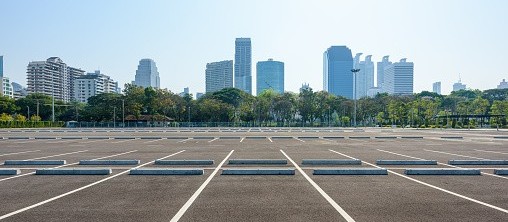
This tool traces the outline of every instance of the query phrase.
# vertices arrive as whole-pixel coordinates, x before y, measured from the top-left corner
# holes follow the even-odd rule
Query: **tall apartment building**
[[[256,91],[257,95],[261,94],[265,89],[271,89],[281,94],[284,93],[284,63],[279,61],[273,61],[273,59],[268,59],[268,61],[261,61],[257,63],[256,68],[256,86],[257,84]]]
[[[438,94],[441,95],[441,82],[437,82],[433,83],[433,92]]]
[[[505,81],[505,79],[502,79],[502,83],[501,81],[500,83],[497,87],[497,89],[507,89],[508,87],[508,82]]]
[[[364,61],[361,61],[360,56],[361,58],[362,53],[357,53],[354,59],[354,69],[360,69],[360,71],[356,73],[356,79],[355,83],[356,87],[356,98],[359,99],[363,97],[368,96],[368,90],[373,87],[374,87],[374,64],[371,59],[373,55],[368,55],[366,56]]]
[[[5,96],[11,98],[13,98],[13,89],[10,81],[9,78],[5,77],[2,77],[1,80],[2,87],[1,88],[1,94],[0,96]]]
[[[414,65],[413,62],[407,62],[405,58],[400,60],[400,62],[396,62],[384,68],[384,73],[383,92],[387,92],[388,94],[405,95],[409,95],[413,94]]]
[[[251,38],[237,38],[235,41],[235,48],[234,81],[234,87],[244,91],[252,95],[252,59],[251,42]]]
[[[77,68],[70,67],[59,58],[57,57],[52,57],[44,61],[34,61],[29,63],[27,67],[27,90],[29,94],[36,93],[41,93],[49,96],[53,96],[57,100],[68,102],[72,100],[74,96],[74,80],[86,72]]]
[[[351,71],[353,68],[353,59],[351,51],[348,47],[344,46],[332,46],[324,52],[323,77],[323,90],[335,95],[345,97],[349,99],[353,99],[353,75]]]
[[[224,88],[229,88],[233,87],[233,60],[225,60],[227,61],[214,62],[206,64],[205,77],[206,93],[210,93],[213,92],[218,91]]]
[[[101,74],[99,70],[98,70],[93,73],[88,73],[85,75],[80,76],[74,80],[74,100],[81,102],[87,102],[88,98],[102,93],[119,93],[118,88],[118,83],[105,74]]]
[[[3,88],[3,84],[4,86],[3,81],[3,56],[0,56],[0,96],[4,95],[3,94],[4,89]]]
[[[160,79],[158,70],[155,62],[151,59],[141,59],[139,62],[138,68],[136,72],[135,79],[136,80],[132,83],[135,85],[140,86],[147,88],[147,87],[160,88]]]
[[[382,61],[377,63],[377,85],[375,85],[379,88],[380,92],[384,92],[383,88],[384,78],[384,69],[388,66],[392,64],[393,63],[389,61],[389,56],[387,55],[382,58]]]

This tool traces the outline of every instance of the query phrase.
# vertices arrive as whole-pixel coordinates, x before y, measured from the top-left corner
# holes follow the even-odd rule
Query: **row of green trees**
[[[228,88],[212,93],[207,94],[195,101],[191,95],[180,96],[164,89],[145,88],[127,84],[122,94],[105,93],[89,98],[87,104],[76,102],[65,103],[61,101],[55,101],[55,119],[61,121],[109,122],[113,121],[122,122],[122,120],[135,121],[147,120],[146,116],[150,116],[151,120],[185,122],[225,122],[248,123],[254,125],[281,126],[353,126],[354,101],[322,91],[315,92],[311,89],[305,89],[298,93],[285,92],[281,94],[268,90],[255,97],[235,88]],[[507,123],[506,117],[502,116],[508,114],[508,89],[492,89],[483,91],[477,90],[464,90],[453,92],[449,95],[444,96],[424,91],[410,96],[399,96],[380,94],[372,98],[365,97],[357,101],[357,126],[392,125],[418,127],[474,127],[486,125],[506,127]],[[31,94],[24,98],[15,100],[4,97],[0,99],[0,113],[10,114],[14,117],[30,113],[30,120],[52,120],[52,97],[40,94]],[[496,118],[484,118],[489,115],[496,115]],[[470,117],[475,114],[480,117]]]

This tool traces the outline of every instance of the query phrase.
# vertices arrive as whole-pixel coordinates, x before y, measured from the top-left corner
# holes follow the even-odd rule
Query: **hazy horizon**
[[[502,28],[508,20],[508,2],[499,0],[489,1],[462,1],[458,0],[440,1],[375,1],[371,0],[357,1],[183,1],[71,1],[57,0],[35,1],[26,0],[14,1],[2,1],[0,23],[3,30],[0,36],[0,55],[4,55],[4,75],[16,82],[26,85],[26,67],[30,61],[40,61],[56,55],[69,65],[90,72],[100,68],[102,73],[109,75],[122,87],[133,80],[140,59],[151,58],[156,62],[160,74],[161,86],[179,94],[187,86],[193,94],[205,91],[205,63],[234,59],[234,40],[239,37],[248,37],[252,39],[253,89],[255,89],[255,63],[271,58],[285,63],[285,90],[297,92],[302,83],[309,83],[314,90],[322,90],[323,66],[323,52],[332,45],[347,45],[354,54],[373,55],[373,61],[378,63],[385,54],[394,62],[404,58],[415,63],[414,80],[414,92],[432,91],[432,82],[442,81],[442,94],[448,94],[459,77],[468,88],[483,89],[495,88],[502,79],[508,79],[508,71],[504,62],[504,54],[508,49],[508,31]]]

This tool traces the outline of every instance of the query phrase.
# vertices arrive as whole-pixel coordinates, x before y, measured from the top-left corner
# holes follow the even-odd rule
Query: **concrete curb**
[[[112,169],[97,168],[60,168],[56,169],[37,169],[35,174],[38,175],[109,175],[112,173]]]
[[[223,169],[222,171],[222,175],[295,175],[295,170],[293,169]]]
[[[5,160],[4,165],[62,165],[66,164],[66,161],[64,160]]]
[[[136,165],[140,163],[140,160],[80,160],[79,163],[79,165]]]
[[[212,165],[214,164],[214,160],[157,160],[153,163],[156,165]]]
[[[181,169],[175,168],[171,169],[165,168],[140,168],[138,169],[134,169],[130,170],[129,174],[132,175],[203,175],[205,170],[201,169],[187,169],[179,168]]]
[[[287,160],[283,159],[230,159],[228,163],[228,164],[233,165],[250,164],[254,164],[273,165],[285,165],[287,164]]]
[[[376,160],[376,164],[379,165],[437,165],[437,160]]]
[[[0,170],[0,175],[16,175],[20,173],[20,169],[13,169],[3,168],[1,169]]]
[[[508,160],[449,160],[449,164],[452,165],[508,165]]]
[[[313,172],[314,175],[388,175],[388,173],[386,169],[380,168],[338,168],[334,169],[315,169]]]
[[[447,168],[414,168],[412,169],[406,169],[404,173],[407,175],[481,175],[481,171],[478,169],[467,169]]]
[[[361,165],[361,160],[357,159],[303,159],[302,162],[303,165]]]

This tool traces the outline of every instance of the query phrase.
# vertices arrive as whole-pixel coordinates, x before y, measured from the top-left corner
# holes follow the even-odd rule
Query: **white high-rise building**
[[[356,73],[356,98],[359,99],[363,97],[368,96],[368,90],[373,87],[374,87],[374,64],[371,59],[373,55],[368,55],[366,56],[364,61],[361,61],[360,57],[363,53],[357,53],[354,59],[354,68],[356,69],[360,69],[360,71]]]
[[[36,93],[41,93],[49,96],[53,96],[57,100],[68,102],[74,97],[74,79],[84,74],[85,71],[68,66],[59,57],[52,57],[44,61],[38,61],[30,62],[27,67],[27,90],[29,94]]]
[[[380,92],[385,92],[382,87],[383,87],[384,79],[384,70],[387,66],[392,64],[393,63],[389,61],[389,56],[387,55],[382,58],[382,61],[377,63],[377,85],[375,85],[379,88]]]
[[[228,88],[233,87],[233,60],[227,60],[225,61],[216,62],[208,63],[206,66],[205,74],[206,92],[207,93],[218,91],[224,88]]]
[[[506,80],[504,78],[501,83],[500,81],[500,83],[497,87],[497,89],[507,89],[508,87],[508,82],[504,81]]]
[[[155,62],[151,59],[141,59],[139,62],[138,68],[136,71],[135,80],[133,83],[134,85],[141,86],[147,88],[147,87],[160,88],[160,79],[158,70]]]
[[[466,89],[466,85],[461,83],[461,80],[460,77],[458,82],[453,84],[453,91],[457,91],[464,90]]]
[[[102,93],[119,93],[118,87],[118,83],[116,82],[107,75],[101,74],[99,70],[98,70],[93,73],[88,73],[79,77],[74,80],[74,93],[75,91],[74,100],[81,102],[87,102],[89,97],[95,96]]]
[[[407,62],[405,58],[400,60],[400,62],[396,62],[390,65],[386,66],[383,71],[384,73],[383,92],[387,92],[388,94],[405,95],[409,95],[413,94],[414,65],[413,62]]]
[[[8,77],[2,77],[1,80],[2,88],[1,86],[2,94],[1,96],[5,96],[11,98],[13,98],[13,89],[10,81]]]
[[[441,95],[441,82],[434,82],[433,85],[433,92],[438,94]]]

